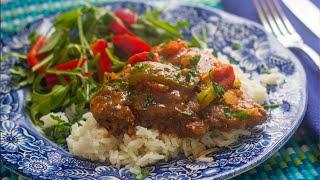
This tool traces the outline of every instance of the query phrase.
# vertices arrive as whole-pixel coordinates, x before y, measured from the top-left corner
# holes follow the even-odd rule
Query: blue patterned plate
[[[300,123],[305,112],[307,96],[306,91],[306,78],[305,73],[299,61],[272,36],[268,35],[259,25],[217,10],[198,7],[174,4],[164,11],[163,18],[171,21],[188,20],[191,24],[190,28],[184,30],[185,38],[190,38],[191,32],[196,33],[203,30],[207,31],[209,46],[216,52],[221,52],[237,64],[246,72],[251,74],[251,78],[257,78],[258,74],[265,68],[277,68],[285,77],[285,82],[278,86],[267,87],[270,100],[281,104],[280,108],[269,110],[268,122],[251,130],[251,135],[241,136],[237,142],[221,150],[213,156],[215,161],[211,163],[195,162],[189,159],[181,157],[167,162],[162,162],[150,167],[151,171],[148,179],[211,179],[216,178],[223,179],[232,177],[250,169],[264,161],[280,148],[296,130]],[[8,61],[1,61],[0,74],[0,124],[1,136],[0,140],[1,150],[1,162],[7,167],[25,176],[46,179],[62,179],[69,178],[92,179],[134,179],[133,175],[126,169],[117,169],[109,164],[89,161],[75,157],[65,150],[42,136],[33,126],[25,110],[25,100],[28,90],[14,88],[12,84],[12,77],[8,69],[19,62],[13,58]],[[14,51],[26,51],[28,47],[27,34],[36,29],[45,21],[42,19],[27,26],[24,30],[1,42],[1,54]],[[104,5],[109,9],[115,9],[123,7],[134,8],[139,14],[155,5],[141,3],[127,2],[116,2]],[[241,48],[233,48],[235,41]]]

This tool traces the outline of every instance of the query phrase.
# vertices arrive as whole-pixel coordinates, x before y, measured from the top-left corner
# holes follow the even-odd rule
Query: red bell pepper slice
[[[77,67],[81,67],[85,64],[86,60],[87,59],[83,59],[77,60],[79,59],[73,59],[75,60],[71,60],[65,63],[56,65],[55,67],[54,65],[54,69],[61,70],[71,70],[76,68]]]
[[[235,80],[235,75],[234,70],[232,66],[233,65],[225,64],[220,64],[214,68],[212,72],[213,77],[212,78],[214,82],[216,82],[224,88],[227,89],[229,89],[233,87],[233,84]]]
[[[37,39],[32,47],[29,51],[27,55],[27,60],[28,64],[31,68],[40,62],[40,59],[38,57],[39,54],[38,53],[41,48],[42,48],[47,41],[47,38],[44,36],[40,35]],[[35,72],[40,73],[44,71],[44,67],[41,67]]]
[[[77,60],[79,59],[74,59],[62,64],[59,64],[53,67],[53,69],[60,70],[70,70],[74,69],[78,67],[82,67],[85,64],[86,60],[87,59],[83,59]],[[54,86],[55,85],[60,83],[58,76],[54,74],[46,74],[45,77],[48,89],[52,89]],[[65,79],[68,80],[68,78]]]
[[[115,20],[113,21],[109,24],[107,28],[113,32],[114,34],[121,35],[125,34],[132,35],[133,37],[134,33],[133,33],[127,28],[123,25],[121,21],[117,21]]]
[[[137,14],[135,13],[129,9],[127,8],[123,8],[125,9],[120,9],[114,12],[114,13],[118,18],[122,20],[123,23],[129,26],[135,24],[136,24],[137,20]]]
[[[112,38],[114,45],[120,49],[128,55],[131,56],[135,54],[140,53],[145,51],[150,52],[151,50],[151,46],[141,39],[135,36],[131,36],[126,34],[124,35],[114,35]]]
[[[150,61],[158,62],[159,60],[158,55],[154,53],[150,52],[141,52],[143,53],[139,53],[132,56],[128,59],[128,64],[134,65],[135,64],[139,62]]]
[[[91,43],[91,48],[93,52],[94,56],[95,55],[99,54],[98,64],[99,72],[99,80],[102,82],[104,78],[104,73],[107,72],[112,72],[112,65],[111,61],[106,52],[106,48],[108,48],[108,46],[107,41],[106,41],[103,39],[99,39],[92,44]]]

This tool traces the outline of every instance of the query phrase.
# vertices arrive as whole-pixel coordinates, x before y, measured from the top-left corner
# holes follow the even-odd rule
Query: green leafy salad
[[[89,111],[89,103],[91,98],[99,89],[101,85],[105,83],[105,79],[108,78],[128,64],[128,58],[137,53],[146,52],[150,52],[153,46],[173,40],[182,38],[181,29],[189,26],[189,22],[181,21],[174,24],[160,19],[161,10],[154,10],[147,12],[139,16],[133,11],[129,9],[120,9],[110,12],[103,8],[99,8],[87,5],[64,13],[57,16],[46,34],[38,34],[34,32],[29,35],[30,45],[27,54],[12,53],[4,55],[2,59],[6,59],[13,56],[26,61],[22,63],[28,64],[28,68],[24,68],[17,66],[11,69],[11,72],[18,81],[16,86],[20,87],[29,85],[31,90],[31,97],[27,104],[28,111],[34,124],[40,127],[48,138],[59,144],[66,144],[66,138],[70,133],[71,125],[79,121],[84,113]],[[62,112],[72,109],[73,113],[72,117],[68,117],[68,121],[63,120],[60,116],[49,115],[53,121],[49,126],[39,119],[44,116],[52,112]],[[206,47],[205,38],[201,37],[193,36],[188,46],[199,47]],[[148,53],[147,56],[152,58],[152,54]],[[192,61],[200,61],[197,57]]]

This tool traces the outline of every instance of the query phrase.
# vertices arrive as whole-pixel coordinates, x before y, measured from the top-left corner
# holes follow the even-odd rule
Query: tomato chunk
[[[124,24],[129,25],[136,24],[137,20],[137,14],[130,10],[131,9],[125,8],[124,9],[120,9],[114,12],[115,15],[120,19],[121,19]]]
[[[114,35],[112,38],[114,45],[120,49],[128,55],[131,56],[135,54],[140,53],[145,51],[150,52],[151,50],[151,46],[141,39],[135,36],[131,36],[126,34],[122,35]]]
[[[162,49],[161,50],[161,54],[165,56],[171,56],[176,54],[181,50],[187,47],[187,45],[185,41],[179,40],[175,40],[177,41],[171,41],[164,45]]]
[[[225,89],[229,89],[233,87],[233,84],[235,80],[235,75],[234,70],[232,66],[228,64],[220,64],[214,68],[212,72],[212,77],[213,81],[217,83],[223,87]]]
[[[134,65],[135,64],[139,62],[148,61],[159,61],[158,55],[154,53],[150,52],[141,52],[143,53],[139,53],[132,56],[128,59],[128,64]]]

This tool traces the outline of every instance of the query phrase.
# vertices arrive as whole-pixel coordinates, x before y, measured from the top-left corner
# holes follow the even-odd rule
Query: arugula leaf
[[[161,20],[160,19],[160,11],[158,10],[155,10],[148,12],[144,14],[144,16],[150,23],[156,27],[157,27],[165,31],[171,35],[172,36],[176,38],[182,38],[182,34],[180,32],[177,28],[177,27],[173,25],[168,22]],[[179,25],[181,25],[180,23]]]
[[[65,35],[64,32],[58,29],[49,37],[50,38],[46,41],[48,42],[40,49],[39,54],[46,53],[53,50],[57,45],[59,42],[63,37]]]
[[[57,86],[54,86],[51,92],[45,94],[39,93],[34,90],[32,96],[31,101],[32,103],[30,107],[30,113],[32,120],[36,123],[34,124],[39,124],[37,119],[37,115],[42,114],[42,115],[50,113],[51,111],[57,109],[55,108],[59,108],[64,101],[67,95],[69,88],[69,86],[55,85]]]
[[[117,57],[108,49],[106,49],[106,52],[112,63],[112,67],[113,71],[115,71],[116,72],[121,70],[126,64],[126,63],[122,61]]]
[[[13,76],[13,82],[14,82],[16,87],[19,88],[33,83],[35,76],[34,74],[28,71],[21,67],[14,67],[10,69],[10,71]]]
[[[7,53],[1,56],[0,61],[3,61],[9,58],[11,58],[15,57],[22,60],[26,60],[27,58],[27,56],[25,54],[21,53],[13,52],[9,52],[11,53]]]
[[[76,9],[63,13],[56,17],[54,24],[55,27],[58,28],[67,29],[71,29],[77,22],[77,18],[82,15],[81,11],[81,8],[76,8]]]
[[[44,132],[46,136],[47,137],[51,140],[52,140],[58,144],[65,144],[66,142],[66,138],[70,135],[71,129],[71,124],[63,120],[58,116],[50,115],[51,118],[55,121],[56,121],[56,124],[43,129]]]
[[[206,37],[203,35],[202,37],[198,37],[198,36],[192,33],[192,37],[188,44],[189,47],[197,47],[203,49],[207,48]]]
[[[153,10],[151,11],[146,13],[138,18],[137,24],[132,25],[131,27],[135,34],[139,37],[143,39],[152,45],[157,45],[164,42],[183,37],[181,33],[181,28],[185,27],[189,25],[189,23],[185,21],[177,22],[175,25],[166,21],[160,19],[160,11],[158,10]]]

